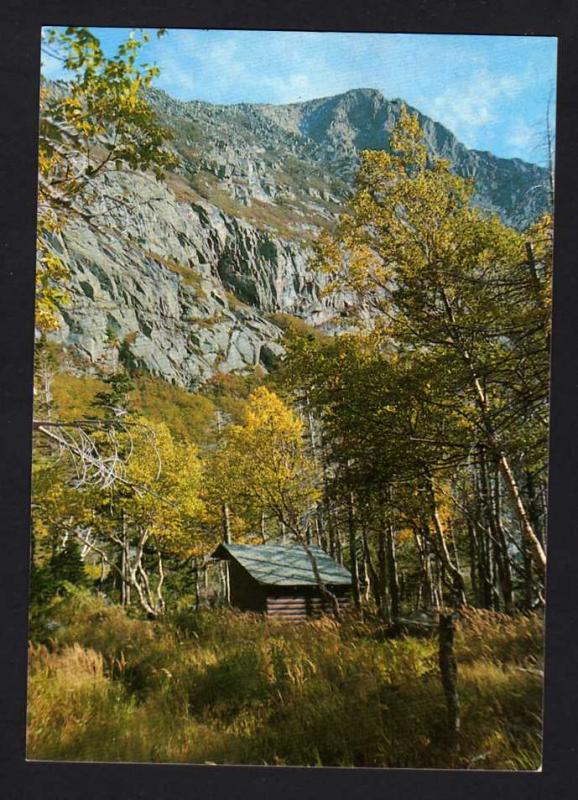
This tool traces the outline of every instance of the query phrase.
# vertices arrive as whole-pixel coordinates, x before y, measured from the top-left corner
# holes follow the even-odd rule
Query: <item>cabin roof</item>
[[[260,545],[220,544],[212,555],[216,558],[232,557],[259,583],[265,585],[290,586],[316,586],[317,584],[310,561],[304,547],[298,544],[290,545],[265,544]],[[310,544],[309,548],[316,560],[322,583],[332,586],[349,586],[353,582],[348,570],[339,564],[319,547]]]

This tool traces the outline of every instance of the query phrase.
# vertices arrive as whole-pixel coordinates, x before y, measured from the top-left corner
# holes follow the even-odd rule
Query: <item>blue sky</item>
[[[155,85],[182,100],[196,99],[225,104],[241,102],[287,103],[327,96],[355,88],[368,87],[380,90],[387,99],[400,98],[449,128],[466,146],[490,151],[502,157],[516,157],[542,164],[547,156],[542,145],[548,101],[552,120],[556,77],[556,39],[551,37],[491,36],[192,30],[174,29],[161,39],[153,37],[143,51],[143,60],[157,64],[162,72]],[[96,28],[92,31],[101,39],[106,53],[111,56],[130,29]],[[43,55],[43,73],[48,77],[63,77],[59,63]]]

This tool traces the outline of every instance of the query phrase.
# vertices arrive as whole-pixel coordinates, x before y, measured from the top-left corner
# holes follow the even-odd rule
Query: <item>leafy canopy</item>
[[[241,424],[230,425],[224,433],[221,444],[210,465],[216,496],[229,500],[234,512],[254,522],[262,511],[273,516],[282,522],[298,525],[300,517],[318,500],[315,465],[306,453],[303,440],[304,430],[303,422],[291,408],[287,406],[279,396],[265,387],[260,387],[250,395]]]

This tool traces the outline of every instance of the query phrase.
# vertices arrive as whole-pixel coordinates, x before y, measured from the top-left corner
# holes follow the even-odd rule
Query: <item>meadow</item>
[[[54,603],[48,616],[31,630],[28,737],[28,758],[38,760],[164,762],[228,764],[537,770],[541,763],[542,619],[537,613],[513,617],[486,611],[466,611],[457,627],[456,651],[462,724],[458,751],[450,749],[447,739],[445,701],[439,677],[436,636],[389,638],[387,629],[376,619],[347,618],[340,624],[330,618],[294,624],[225,609],[178,611],[162,622],[130,617],[124,609],[88,594],[78,593]]]

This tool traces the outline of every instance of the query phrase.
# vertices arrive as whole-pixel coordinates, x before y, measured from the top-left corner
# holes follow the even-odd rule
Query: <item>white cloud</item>
[[[175,95],[192,94],[197,87],[194,73],[181,59],[178,54],[170,53],[163,53],[162,57],[157,59],[156,62],[161,71],[161,79],[157,84],[163,87],[170,93],[174,93]]]
[[[288,78],[277,77],[263,78],[260,82],[261,86],[265,86],[270,90],[272,97],[271,102],[284,104],[285,103],[297,102],[304,99],[309,99],[311,95],[315,93],[315,89],[308,75],[300,73],[290,75]]]
[[[468,82],[448,87],[433,99],[429,106],[431,114],[450,128],[471,147],[476,145],[480,129],[489,126],[498,121],[501,115],[498,109],[498,104],[506,100],[516,97],[525,87],[524,75],[494,75],[485,67],[481,67]]]
[[[521,150],[528,150],[536,145],[537,133],[535,127],[521,121],[518,121],[514,123],[506,137],[506,143],[512,147]]]
[[[205,99],[215,102],[252,102],[289,103],[337,93],[360,85],[360,79],[351,58],[338,64],[332,63],[327,48],[327,40],[322,33],[308,33],[300,36],[282,32],[272,32],[263,38],[254,32],[221,32],[216,36],[214,31],[171,31],[170,36],[154,49],[153,58],[161,69],[158,85],[181,99]]]

